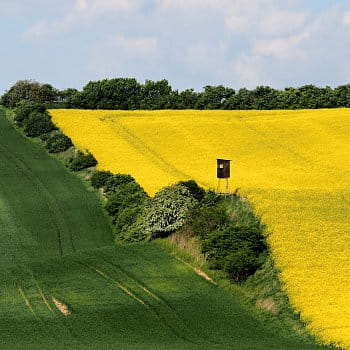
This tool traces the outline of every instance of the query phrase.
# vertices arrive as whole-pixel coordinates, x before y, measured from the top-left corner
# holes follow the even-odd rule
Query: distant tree
[[[339,86],[335,88],[333,93],[335,102],[336,102],[336,107],[350,107],[350,84],[345,85]]]
[[[124,110],[133,109],[139,109],[141,97],[141,85],[133,78],[117,78],[115,79],[107,79],[95,82],[91,81],[84,87],[82,92],[79,97],[79,101],[85,108],[94,109],[120,109]]]
[[[163,79],[164,80],[153,82],[155,81],[147,80],[141,89],[141,94],[140,109],[149,109],[153,110],[158,109],[164,109],[171,108],[171,97],[172,89],[167,80]]]
[[[218,86],[204,86],[204,92],[200,94],[197,102],[195,107],[199,109],[222,109],[225,104],[226,100],[235,94],[235,90],[220,85]]]
[[[245,88],[242,88],[235,94],[227,98],[227,99],[224,104],[225,108],[228,109],[240,109],[245,110],[243,109],[248,109],[248,110],[253,108],[253,93],[249,90]]]
[[[173,109],[194,109],[198,102],[199,96],[200,98],[200,93],[195,92],[193,89],[187,89],[185,90],[180,92],[177,90],[173,91],[171,98],[171,105]]]
[[[13,108],[19,103],[24,100],[45,103],[51,103],[56,99],[57,95],[57,90],[53,88],[50,84],[42,84],[38,82],[31,80],[20,80],[15,83],[1,98],[1,104],[9,108]]]

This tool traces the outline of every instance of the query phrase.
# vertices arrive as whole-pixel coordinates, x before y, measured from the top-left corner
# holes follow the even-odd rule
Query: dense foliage
[[[124,174],[115,174],[105,171],[97,171],[92,176],[90,180],[91,184],[94,188],[102,188],[107,200],[105,205],[105,209],[111,219],[114,229],[116,241],[126,243],[141,241],[146,239],[146,232],[134,225],[136,225],[140,219],[144,207],[149,198],[145,191],[143,189],[130,175]]]
[[[96,189],[102,188],[105,186],[108,179],[114,175],[109,171],[95,171],[92,175],[90,179],[92,187]]]
[[[230,277],[236,280],[240,280],[244,279],[255,272],[258,267],[262,264],[264,255],[261,254],[266,250],[265,239],[263,233],[263,227],[258,218],[254,216],[252,209],[247,202],[241,201],[240,197],[236,196],[231,196],[227,198],[220,197],[212,192],[208,192],[204,197],[191,212],[190,217],[184,230],[194,236],[199,238],[202,252],[210,264],[213,269],[219,269],[228,273]]]
[[[29,101],[33,101],[41,103],[50,103],[54,102],[58,95],[58,91],[49,84],[42,84],[35,81],[27,80],[22,80],[17,82],[7,91],[4,94],[1,98],[0,103],[4,106],[10,108],[16,107],[18,103],[25,100]]]
[[[282,90],[278,90],[267,86],[260,86],[251,90],[244,88],[237,90],[222,86],[205,86],[202,92],[195,92],[192,88],[184,91],[173,90],[166,79],[157,82],[147,81],[143,84],[138,83],[135,79],[119,78],[117,79],[105,80],[88,83],[81,92],[75,91],[62,99],[64,106],[70,108],[107,109],[123,109],[127,110],[140,109],[241,109],[247,110],[252,109],[294,109],[350,107],[350,84],[341,86],[334,89],[327,87],[323,88],[312,85],[305,85],[298,88],[289,87]]]
[[[71,170],[75,171],[79,171],[87,168],[96,166],[97,165],[97,161],[93,155],[89,152],[85,153],[78,151],[77,151],[75,156],[71,157],[68,161],[68,166]]]
[[[48,133],[53,130],[57,129],[51,120],[51,117],[46,110],[45,106],[37,102],[27,101],[22,101],[14,110],[14,120],[18,126],[22,127],[25,134],[30,137],[37,137]]]
[[[45,141],[45,146],[50,153],[57,153],[65,151],[71,147],[73,146],[71,139],[67,136],[61,133],[55,133],[57,134],[49,135]]]
[[[150,110],[161,109],[224,109],[228,110],[239,109],[247,110],[254,109],[262,110],[281,109],[306,109],[350,107],[350,84],[339,86],[335,88],[328,87],[319,87],[312,85],[305,85],[297,88],[289,87],[282,90],[275,89],[268,86],[259,86],[251,90],[244,88],[236,90],[221,85],[215,86],[205,86],[201,92],[196,92],[192,89],[187,89],[183,91],[174,90],[167,80],[153,81],[147,79],[143,85],[133,78],[116,78],[97,81],[91,81],[83,87],[82,91],[74,89],[58,90],[47,84],[43,84],[33,81],[19,81],[6,92],[1,99],[1,104],[7,107],[14,107],[23,100],[44,102],[50,107],[96,109],[118,109],[127,110],[146,109]]]

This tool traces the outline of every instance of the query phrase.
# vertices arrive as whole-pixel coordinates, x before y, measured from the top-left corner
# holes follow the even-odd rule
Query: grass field
[[[46,154],[41,147],[22,137],[11,125],[4,115],[4,111],[0,111],[0,248],[0,348],[16,350],[59,349],[255,349],[319,349],[317,346],[298,343],[279,337],[256,320],[235,301],[231,295],[194,273],[192,269],[168,254],[156,243],[152,243],[115,247],[112,242],[112,234],[94,193],[87,190],[82,183]]]
[[[280,111],[104,111],[58,110],[51,111],[55,122],[74,142],[81,149],[89,149],[98,160],[100,169],[132,174],[149,193],[153,194],[162,187],[176,181],[193,178],[206,187],[216,188],[216,158],[232,159],[232,188],[240,188],[240,192],[248,196],[267,225],[270,233],[268,240],[287,292],[295,309],[308,324],[309,330],[325,343],[333,343],[350,350],[350,271],[350,239],[350,109],[320,110]]]

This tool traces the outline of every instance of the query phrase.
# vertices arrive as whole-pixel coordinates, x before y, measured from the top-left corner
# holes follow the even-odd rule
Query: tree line
[[[91,81],[84,86],[82,90],[72,89],[59,90],[48,84],[42,84],[36,81],[26,80],[19,81],[1,96],[0,102],[4,107],[13,108],[23,100],[34,101],[44,103],[50,108],[114,109],[130,110],[143,109],[151,110],[160,109],[218,109],[231,110],[238,109],[243,110],[256,109],[260,110],[281,109],[306,109],[329,108],[350,107],[350,84],[339,86],[335,88],[327,87],[318,87],[314,85],[305,85],[297,88],[289,87],[282,90],[275,89],[268,86],[259,86],[251,90],[244,88],[237,90],[222,86],[205,86],[201,92],[197,92],[192,89],[188,89],[181,91],[173,89],[167,80],[153,81],[147,79],[143,85],[133,78],[116,78],[96,81]]]

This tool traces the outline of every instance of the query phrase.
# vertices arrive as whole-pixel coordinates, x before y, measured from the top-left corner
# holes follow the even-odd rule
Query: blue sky
[[[253,88],[258,85],[268,85],[278,88],[308,84],[335,86],[350,83],[350,0],[98,0],[0,0],[0,25],[1,55],[0,94],[19,79],[31,79],[49,83],[58,88],[75,87],[79,89],[90,80],[117,77],[135,77],[141,82],[147,79],[156,80],[165,78],[177,89],[193,88],[199,91],[203,86],[221,84],[235,88],[244,87]]]

